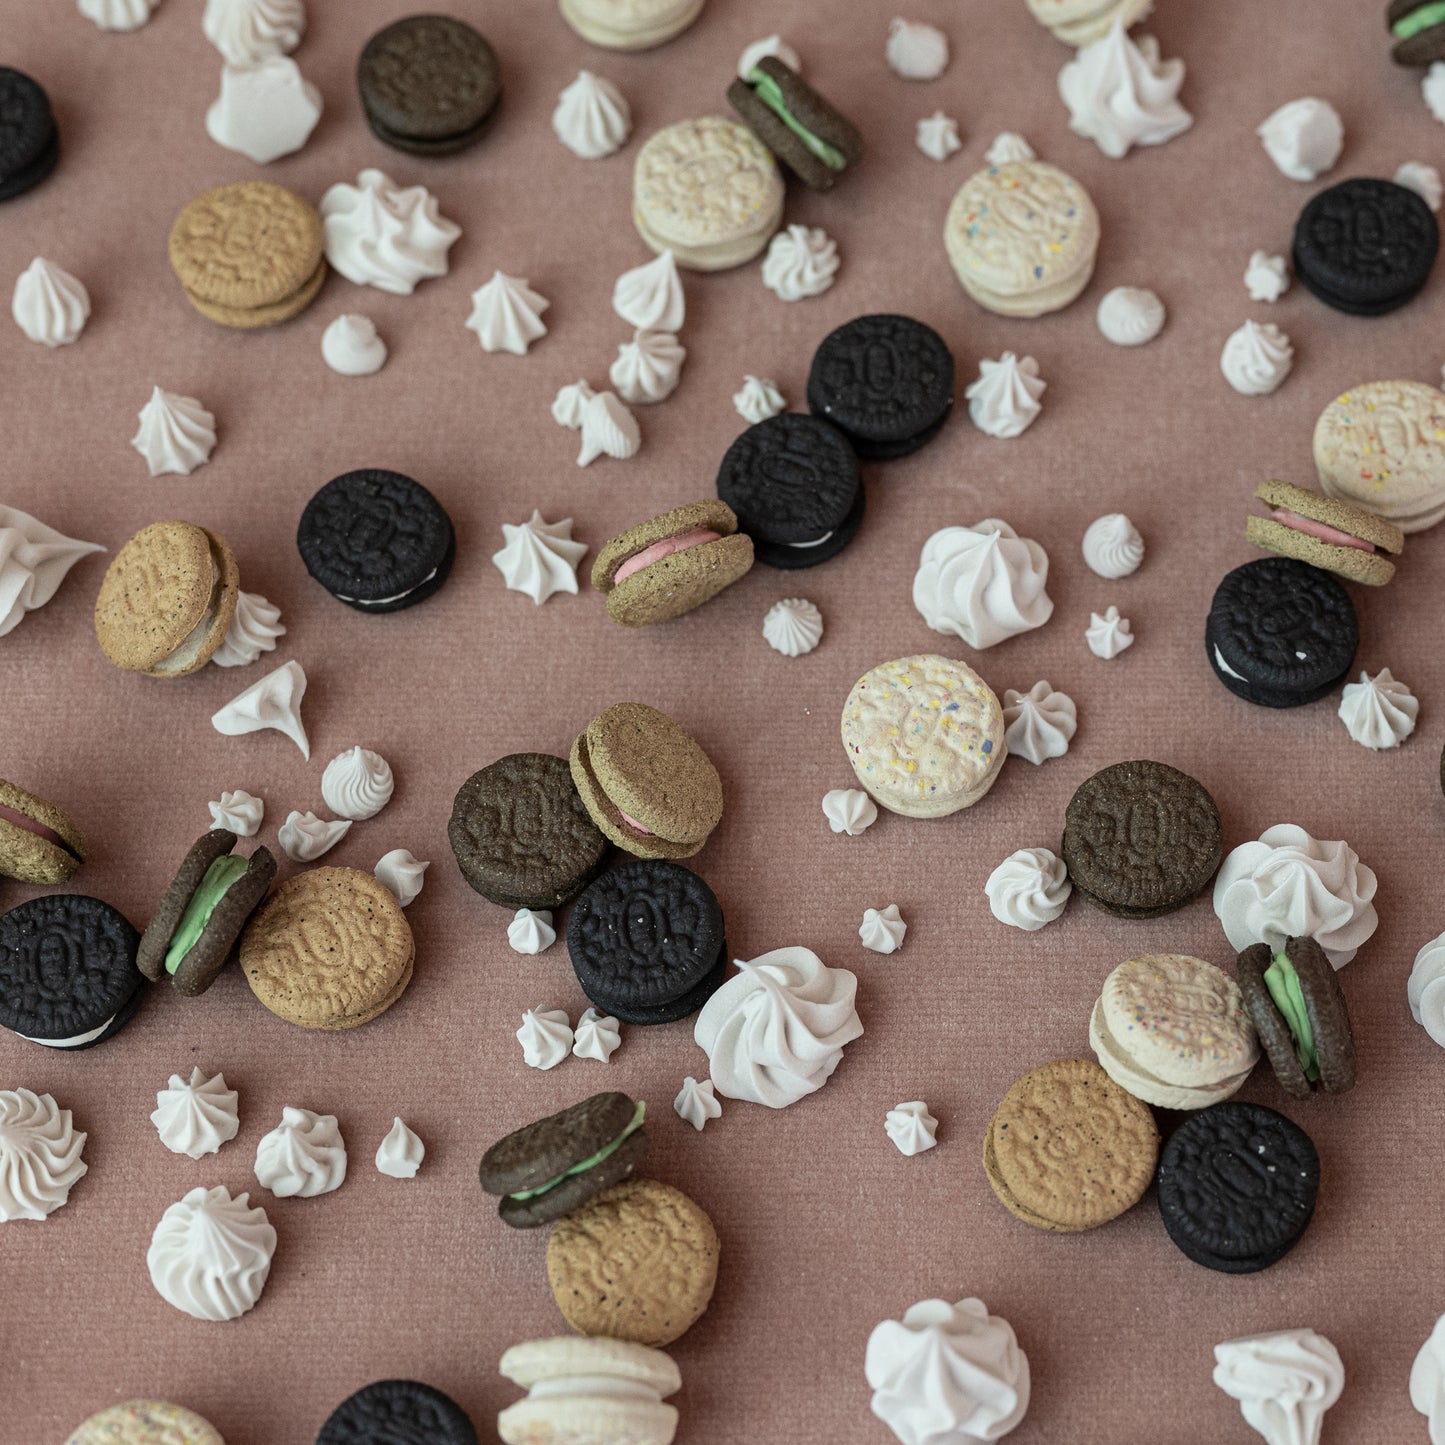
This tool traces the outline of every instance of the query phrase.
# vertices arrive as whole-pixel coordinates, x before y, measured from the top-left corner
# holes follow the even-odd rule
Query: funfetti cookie
[[[1093,273],[1100,232],[1098,214],[1085,188],[1062,170],[1041,161],[1017,161],[984,168],[965,183],[955,195],[947,216],[944,239],[949,258],[964,290],[986,309],[1005,316],[1034,317],[1067,307],[1086,287]]]
[[[1383,518],[1352,505],[1285,482],[1270,480],[1257,486],[1254,497],[1267,507],[1267,515],[1252,514],[1246,520],[1246,535],[1250,542],[1280,556],[1294,559],[1364,585],[1380,586],[1389,582],[1396,570],[1391,557],[1403,551],[1404,537],[1401,530]]]
[[[702,501],[673,509],[612,539],[600,550],[591,573],[592,585],[605,596],[608,615],[623,626],[638,627],[673,619],[702,605],[748,572],[753,564],[753,540],[738,531],[738,517],[723,501]]]
[[[224,1445],[221,1434],[202,1417],[181,1406],[153,1400],[135,1400],[105,1408],[82,1423],[67,1439],[66,1445]]]
[[[560,0],[561,14],[571,28],[587,42],[603,48],[628,51],[648,49],[664,44],[690,27],[703,10],[705,0]]]
[[[223,644],[235,613],[239,589],[239,572],[234,554],[221,535],[186,521],[167,521],[150,524],[127,541],[114,558],[103,579],[94,610],[95,631],[102,650],[119,669],[172,679],[200,671]]]
[[[0,875],[35,884],[59,884],[67,880],[86,858],[86,847],[83,837],[67,814],[57,807],[0,778]]]
[[[374,1382],[353,1393],[335,1408],[321,1427],[315,1445],[378,1445],[389,1442],[405,1445],[478,1445],[478,1436],[466,1412],[444,1392],[422,1382],[405,1379],[388,1379]]]
[[[829,191],[847,168],[862,159],[864,141],[856,126],[798,75],[797,70],[774,55],[760,57],[744,76],[733,80],[727,90],[728,101],[773,155],[812,190]]]
[[[639,151],[634,167],[633,216],[638,232],[654,251],[672,250],[678,266],[704,271],[728,269],[749,262],[764,249],[781,221],[785,189],[773,156],[746,126],[722,118],[707,116],[675,123],[654,134]]]
[[[40,184],[54,170],[59,158],[59,135],[49,99],[42,86],[28,75],[13,68],[0,66],[0,115],[5,116],[5,124],[0,127],[0,202],[17,198]]]

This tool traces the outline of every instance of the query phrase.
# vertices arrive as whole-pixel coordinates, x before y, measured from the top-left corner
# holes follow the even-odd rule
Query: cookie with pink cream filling
[[[1402,553],[1405,536],[1397,527],[1380,517],[1349,504],[1282,481],[1267,480],[1257,488],[1254,496],[1268,508],[1268,515],[1249,515],[1246,526],[1247,539],[1265,550],[1315,566],[1364,585],[1379,586],[1390,582],[1396,567],[1390,556]]]
[[[82,837],[66,812],[0,778],[0,874],[27,883],[55,885],[66,881],[86,858],[86,848]]]
[[[754,560],[752,539],[738,532],[738,519],[730,507],[718,500],[703,500],[671,510],[612,539],[600,551],[591,574],[593,586],[606,597],[608,616],[625,627],[639,627],[670,620],[698,607],[749,572]]]

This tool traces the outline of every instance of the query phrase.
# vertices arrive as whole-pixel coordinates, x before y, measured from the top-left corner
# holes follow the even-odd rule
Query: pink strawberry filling
[[[1273,508],[1270,513],[1272,519],[1289,528],[1330,544],[1374,553],[1375,548],[1371,543],[1323,523],[1282,508]]]
[[[0,804],[0,821],[7,822],[39,837],[69,853],[69,847],[58,833],[36,820],[6,805]]]
[[[698,527],[684,533],[661,540],[629,558],[619,566],[614,575],[614,584],[618,584],[656,562],[683,550],[721,539],[719,534],[707,527]]]
[[[619,808],[618,811],[623,821],[638,832],[648,837],[655,836],[652,832],[624,811]]]

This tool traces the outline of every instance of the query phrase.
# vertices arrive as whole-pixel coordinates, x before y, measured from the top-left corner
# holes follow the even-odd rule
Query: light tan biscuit
[[[86,858],[86,847],[82,836],[67,814],[57,807],[0,778],[0,875],[29,883],[53,885],[66,881]]]
[[[664,44],[691,26],[703,9],[705,0],[559,0],[562,16],[577,34],[590,43],[604,48],[628,51],[643,50]]]
[[[310,279],[296,292],[273,305],[246,309],[230,308],[205,302],[188,293],[193,308],[207,319],[232,329],[260,329],[281,324],[297,316],[312,304],[326,279],[328,268],[324,258]]]
[[[221,1435],[202,1417],[183,1407],[157,1401],[137,1400],[109,1407],[90,1417],[69,1436],[66,1445],[224,1445]]]
[[[1403,532],[1385,519],[1342,501],[1277,480],[1267,480],[1256,489],[1255,497],[1273,510],[1271,516],[1250,515],[1246,521],[1246,538],[1257,546],[1281,556],[1295,558],[1366,586],[1387,585],[1396,569],[1389,555],[1403,551]],[[1315,522],[1342,535],[1339,540],[1313,535],[1309,525]],[[1356,539],[1366,546],[1351,545],[1346,538]]]

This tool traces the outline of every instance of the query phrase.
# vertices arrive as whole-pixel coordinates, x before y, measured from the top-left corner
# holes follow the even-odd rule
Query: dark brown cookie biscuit
[[[862,159],[863,140],[856,126],[789,67],[775,56],[763,56],[745,78],[734,79],[726,92],[730,104],[772,153],[811,189],[830,190],[846,169]]]
[[[1284,1090],[1295,1097],[1307,1097],[1316,1083],[1326,1092],[1343,1093],[1356,1083],[1356,1054],[1348,1010],[1338,978],[1323,949],[1310,938],[1290,938],[1278,954],[1262,943],[1251,946],[1237,957],[1236,974],[1244,1003],[1269,1061]]]

